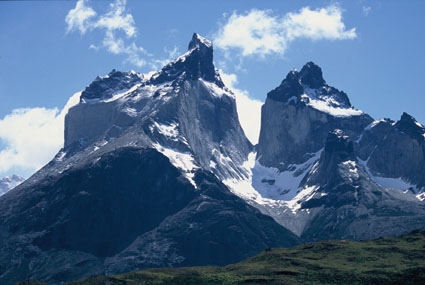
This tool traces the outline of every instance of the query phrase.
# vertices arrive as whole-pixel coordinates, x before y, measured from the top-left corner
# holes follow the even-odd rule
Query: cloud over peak
[[[266,56],[272,54],[284,55],[292,42],[298,39],[323,40],[339,40],[352,39],[356,38],[356,32],[355,28],[347,30],[342,20],[342,9],[338,6],[332,5],[327,7],[314,10],[308,7],[304,7],[295,13],[288,13],[284,15],[278,16],[273,15],[271,10],[263,10],[253,9],[247,12],[240,14],[233,12],[225,23],[215,35],[214,42],[216,46],[226,51],[232,49],[240,50],[242,56]]]

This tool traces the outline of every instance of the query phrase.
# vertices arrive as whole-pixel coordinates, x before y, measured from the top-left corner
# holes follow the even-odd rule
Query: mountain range
[[[258,145],[252,145],[245,135],[238,118],[234,93],[226,87],[213,63],[213,44],[208,40],[195,33],[185,53],[156,72],[144,74],[114,70],[105,76],[97,78],[80,93],[80,103],[71,108],[65,118],[65,141],[63,149],[43,168],[23,183],[0,198],[0,283],[7,284],[26,279],[40,279],[52,284],[81,279],[96,274],[110,275],[143,268],[203,265],[224,265],[237,262],[270,247],[287,247],[305,242],[328,239],[363,239],[398,235],[425,228],[425,127],[405,112],[399,121],[377,120],[352,106],[347,94],[327,84],[318,65],[310,61],[299,71],[291,70],[279,86],[268,93],[261,111],[261,129]]]

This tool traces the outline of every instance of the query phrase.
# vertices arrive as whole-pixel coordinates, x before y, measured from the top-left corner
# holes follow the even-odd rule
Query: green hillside
[[[300,245],[292,248],[275,248],[266,250],[255,256],[239,263],[223,267],[203,267],[152,269],[128,273],[112,277],[93,277],[83,281],[72,283],[73,285],[98,284],[246,284],[425,284],[425,232],[414,232],[408,235],[396,238],[385,238],[367,241],[324,241]]]

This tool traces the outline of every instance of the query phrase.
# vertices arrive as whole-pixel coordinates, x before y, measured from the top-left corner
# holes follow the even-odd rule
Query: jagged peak
[[[188,50],[192,50],[194,48],[207,48],[212,49],[213,47],[212,42],[196,33],[194,33],[190,42],[188,46]]]
[[[127,90],[132,87],[136,84],[141,82],[145,79],[143,75],[134,71],[126,71],[128,72],[113,70],[105,76],[97,76],[95,80],[88,86],[85,89],[82,93],[80,98],[80,102],[84,102],[92,100],[103,100],[111,98],[114,94]]]
[[[309,62],[308,62],[304,65],[299,73],[300,82],[303,84],[308,86],[308,87],[316,89],[326,85],[326,81],[323,78],[322,70],[321,69],[318,65],[311,61]]]
[[[104,100],[108,100],[115,95],[131,88],[137,84],[151,84],[156,85],[181,79],[187,79],[191,80],[202,79],[214,83],[223,89],[225,83],[223,83],[218,72],[215,68],[213,62],[213,47],[212,42],[198,34],[194,33],[188,47],[188,51],[173,61],[164,66],[160,71],[152,73],[146,76],[134,71],[128,71],[128,72],[113,70],[105,76],[98,76],[82,93],[79,101],[83,103],[90,102],[96,102]]]
[[[323,77],[321,68],[313,62],[308,62],[303,67],[300,72],[294,69],[289,72],[286,77],[279,86],[267,94],[267,98],[293,105],[302,106],[308,106],[320,111],[336,117],[345,117],[363,115],[362,111],[353,108],[346,93],[326,84],[326,82]]]
[[[324,192],[330,195],[317,197],[303,202],[301,208],[312,208],[321,206],[330,207],[338,207],[351,202],[355,203],[356,199],[354,193],[352,183],[359,178],[359,169],[354,152],[353,143],[347,135],[340,129],[335,129],[329,132],[325,143],[325,147],[321,154],[318,162],[304,179],[303,183],[307,186],[316,186],[319,192]],[[353,194],[348,194],[349,191]]]
[[[419,127],[422,127],[417,121],[414,117],[409,114],[405,112],[403,112],[399,121],[397,122],[400,123],[404,123],[413,124]]]
[[[190,42],[189,43],[187,52],[162,68],[151,80],[153,84],[158,84],[171,81],[178,79],[191,79],[189,80],[203,79],[207,81],[215,83],[220,87],[225,87],[213,63],[213,45],[210,41],[196,33],[194,33]]]
[[[401,131],[418,140],[423,141],[425,138],[425,126],[421,124],[412,116],[405,112],[404,111],[400,119],[400,120],[395,123],[395,128]]]

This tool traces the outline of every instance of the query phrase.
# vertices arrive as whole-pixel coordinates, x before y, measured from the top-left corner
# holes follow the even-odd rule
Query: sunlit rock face
[[[0,284],[12,284],[19,280],[37,279],[56,284],[100,274],[113,274],[150,267],[209,265],[223,265],[239,261],[270,247],[291,246],[301,242],[297,236],[232,193],[222,181],[228,179],[247,179],[250,173],[243,165],[253,148],[240,126],[233,93],[224,86],[213,64],[213,48],[211,42],[194,33],[187,52],[157,72],[145,75],[134,72],[113,71],[104,77],[98,77],[82,92],[79,104],[70,109],[65,119],[65,146],[49,163],[24,183],[0,197]]]
[[[277,88],[268,93],[262,112],[260,143],[254,147],[248,141],[239,123],[234,94],[226,88],[213,64],[213,44],[195,33],[185,53],[156,72],[145,75],[133,71],[123,72],[114,70],[106,76],[96,78],[81,94],[80,103],[70,109],[65,119],[65,145],[51,161],[29,179],[0,197],[0,284],[13,284],[18,280],[38,279],[57,284],[99,274],[113,274],[150,267],[209,265],[223,265],[239,261],[270,247],[286,246],[322,239],[361,239],[400,235],[416,229],[425,229],[424,156],[425,127],[405,113],[398,122],[387,120],[374,121],[370,116],[353,107],[345,93],[327,84],[319,66],[309,61],[300,71],[291,71]]]
[[[255,160],[252,165],[249,183],[235,185],[234,192],[307,241],[319,239],[344,238],[360,239],[405,233],[416,228],[424,228],[423,218],[424,212],[424,162],[425,127],[405,113],[399,121],[383,120],[374,121],[370,116],[352,106],[348,97],[345,93],[327,84],[323,77],[321,68],[310,61],[300,71],[294,70],[288,73],[280,85],[268,93],[266,101],[262,108],[261,131]]]
[[[305,162],[324,146],[325,141],[329,132],[335,129],[340,129],[347,133],[354,140],[359,137],[362,131],[373,119],[368,115],[359,110],[354,109],[345,93],[326,84],[319,66],[309,61],[299,72],[295,70],[290,72],[278,87],[268,93],[266,101],[262,108],[261,130],[259,139],[257,157],[262,165],[287,170],[290,165]]]
[[[113,71],[105,77],[99,77],[82,92],[80,104],[70,109],[65,121],[65,148],[74,149],[82,149],[102,141],[107,142],[125,136],[130,144],[141,144],[156,145],[166,149],[172,149],[178,152],[188,153],[194,157],[198,166],[212,171],[223,179],[231,177],[246,177],[246,171],[240,167],[246,159],[252,148],[240,125],[233,93],[225,87],[213,63],[213,47],[211,42],[197,34],[194,34],[186,53],[156,72],[148,76],[131,72],[123,72]],[[142,132],[149,142],[142,140],[139,135]]]

